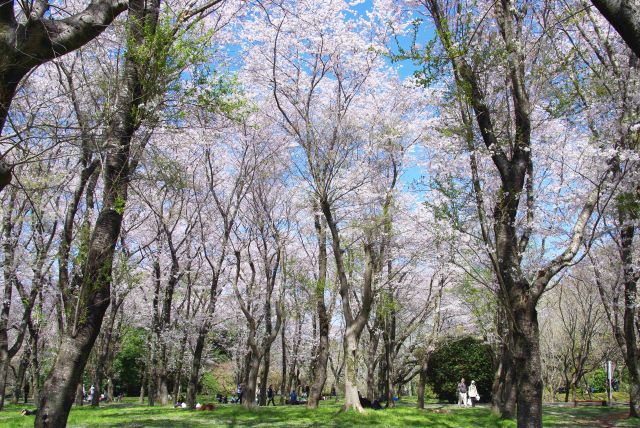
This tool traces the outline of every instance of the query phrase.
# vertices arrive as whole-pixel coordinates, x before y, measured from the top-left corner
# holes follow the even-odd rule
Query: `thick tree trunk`
[[[308,405],[309,408],[317,408],[327,379],[327,371],[329,352],[329,339],[328,334],[329,326],[326,324],[326,335],[323,331],[324,327],[321,324],[315,371],[315,378],[311,384]]]
[[[167,355],[166,344],[162,343],[160,353],[160,358],[158,359],[156,389],[156,398],[161,406],[166,406],[169,404],[168,395],[168,386],[167,363]]]
[[[0,411],[4,406],[5,392],[8,369],[11,360],[9,340],[10,316],[13,290],[16,281],[15,262],[15,255],[16,239],[14,239],[14,210],[16,203],[17,190],[13,189],[10,193],[3,217],[2,226],[3,226],[2,247],[4,253],[3,264],[3,292],[0,313]]]
[[[501,343],[498,350],[497,367],[492,388],[492,407],[493,411],[500,415],[501,418],[508,419],[513,418],[516,413],[516,390],[515,367],[513,359],[509,353],[508,344]]]
[[[391,408],[395,407],[395,401],[393,400],[396,389],[394,383],[394,369],[393,362],[391,356],[391,343],[385,343],[385,366],[387,366],[386,374],[385,391],[385,396],[387,401],[386,406]]]
[[[320,214],[316,214],[314,219],[319,251],[318,256],[318,279],[314,296],[316,301],[316,311],[318,322],[319,341],[317,346],[314,364],[314,378],[311,385],[308,400],[308,408],[317,408],[327,377],[327,369],[329,353],[329,340],[330,322],[325,303],[325,296],[327,271],[326,229],[324,220]],[[314,211],[318,211],[317,206],[314,206]]]
[[[187,336],[185,332],[181,341],[177,367],[176,369],[174,382],[172,394],[172,405],[176,403],[180,394],[182,379],[183,362],[186,345]]]
[[[66,425],[67,417],[74,399],[76,387],[81,380],[81,376],[99,330],[102,318],[109,302],[108,294],[109,290],[108,282],[103,278],[92,283],[100,285],[90,297],[92,304],[84,306],[93,308],[85,314],[85,320],[79,328],[75,335],[65,335],[52,369],[44,384],[44,389],[39,401],[38,412],[35,423],[35,427],[62,427]],[[103,224],[107,223],[111,228],[119,230],[120,218],[110,215],[107,220],[103,218]],[[96,273],[100,268],[94,267]],[[117,223],[117,227],[113,227],[113,223]],[[97,224],[100,225],[100,218]]]
[[[640,366],[638,362],[637,333],[636,319],[637,315],[637,282],[634,271],[633,260],[633,243],[635,228],[632,223],[622,227],[620,232],[621,252],[623,271],[625,295],[625,309],[623,317],[623,329],[626,345],[625,361],[629,374],[629,382],[630,386],[629,390],[630,400],[629,405],[630,417],[639,418],[638,406],[640,405]],[[619,208],[621,220],[631,220],[626,216],[628,214],[624,208]]]
[[[352,409],[363,413],[363,408],[360,402],[359,397],[357,383],[357,352],[359,341],[359,335],[352,329],[347,328],[344,338],[345,369],[345,373],[344,377],[345,381],[345,409]]]
[[[1,411],[4,407],[6,384],[10,359],[8,352],[0,350],[0,409]]]
[[[592,0],[592,2],[621,36],[628,46],[632,49],[636,56],[640,57],[640,5],[637,0]]]
[[[196,346],[194,350],[193,358],[189,378],[187,389],[187,406],[192,409],[194,409],[196,404],[197,389],[199,378],[199,373],[201,364],[201,360],[206,338],[206,331],[200,330],[196,342]]]
[[[78,406],[83,406],[84,401],[83,386],[82,382],[78,383],[78,384],[76,388],[75,405]]]
[[[514,345],[514,359],[516,371],[517,393],[517,422],[519,428],[542,428],[542,394],[543,390],[537,314],[534,306],[525,296],[521,296],[516,302],[512,302],[514,309],[515,328],[513,333]]]
[[[420,409],[424,409],[425,401],[425,390],[427,378],[427,374],[426,365],[420,369],[417,392],[417,407]]]
[[[81,47],[102,33],[117,16],[127,8],[127,2],[120,0],[94,0],[82,11],[74,15],[64,17],[64,22],[59,19],[53,19],[46,13],[49,8],[42,8],[38,5],[32,5],[31,14],[27,23],[21,23],[16,19],[13,1],[4,1],[0,7],[0,49],[3,53],[0,59],[0,136],[4,129],[10,106],[20,81],[33,69],[37,66]],[[10,183],[13,167],[0,160],[0,192]]]
[[[115,301],[112,301],[111,307],[109,312],[107,324],[103,327],[99,342],[101,346],[99,346],[99,352],[94,370],[94,383],[95,391],[93,395],[91,405],[94,407],[98,407],[100,402],[100,395],[104,393],[103,389],[102,389],[105,371],[108,364],[111,341],[117,313],[119,308]]]
[[[15,95],[19,81],[25,76],[28,70],[18,72],[15,70],[8,70],[4,72],[0,72],[0,135],[2,134],[12,100]],[[12,167],[3,161],[0,161],[0,193],[12,180]],[[0,67],[1,70],[5,67]]]
[[[102,389],[103,375],[102,361],[97,361],[94,371],[93,381],[94,391],[91,402],[91,407],[98,407],[100,402],[100,397],[101,393],[103,393]]]
[[[262,365],[260,380],[259,406],[265,406],[267,402],[268,377],[270,366],[270,345],[268,345],[266,350],[262,359],[263,364]]]
[[[256,390],[256,386],[260,362],[260,358],[252,353],[249,363],[248,371],[246,379],[245,386],[243,390],[242,399],[242,406],[249,409],[255,407]]]

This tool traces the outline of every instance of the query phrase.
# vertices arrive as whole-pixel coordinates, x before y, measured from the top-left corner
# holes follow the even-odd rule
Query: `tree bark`
[[[640,59],[640,4],[635,0],[591,0],[596,7],[609,22],[613,26],[636,56]]]
[[[259,405],[264,407],[267,403],[267,397],[268,377],[270,366],[270,344],[265,351],[262,359],[260,383]]]
[[[507,344],[501,343],[498,352],[497,367],[492,388],[492,410],[505,419],[512,419],[516,413],[516,389],[515,368],[513,359],[509,352]]]
[[[357,330],[353,328],[345,330],[344,344],[345,372],[344,376],[345,384],[345,409],[352,409],[360,412],[364,411],[360,402],[357,384],[357,351],[359,344],[359,336]]]
[[[130,146],[132,137],[139,124],[136,112],[143,99],[140,71],[131,53],[127,53],[124,66],[124,76],[115,116],[109,127],[106,141],[107,153],[104,166],[104,192],[101,208],[89,241],[85,264],[72,283],[79,292],[74,316],[63,335],[58,353],[45,383],[40,399],[35,423],[35,427],[65,427],[74,396],[75,390],[101,327],[103,318],[110,301],[110,290],[114,250],[120,231],[127,194],[130,171]],[[146,4],[140,0],[130,0],[127,27],[129,47],[144,43],[145,31],[155,31],[159,12],[159,1]]]
[[[426,359],[421,365],[419,375],[417,393],[417,407],[420,409],[424,409],[425,401],[425,391],[426,387],[427,375],[428,364]]]
[[[343,340],[345,365],[345,401],[344,408],[364,412],[360,402],[357,387],[357,352],[361,334],[368,320],[370,314],[373,298],[372,288],[374,257],[372,245],[368,242],[364,243],[365,263],[365,268],[362,288],[361,307],[358,313],[354,316],[350,302],[351,288],[347,278],[341,245],[341,240],[337,225],[334,220],[331,207],[328,201],[321,199],[320,205],[332,237],[332,246],[340,287],[340,292],[345,323],[345,332]]]
[[[286,326],[286,318],[283,316],[281,331],[280,333],[281,337],[281,350],[282,354],[281,365],[281,369],[282,377],[281,375],[280,394],[280,405],[284,405],[286,398],[286,381],[287,373],[286,340],[285,336]]]
[[[16,5],[15,0],[10,0],[0,4],[0,48],[4,54],[0,58],[0,134],[4,129],[10,106],[20,82],[27,74],[37,66],[81,47],[102,33],[120,13],[127,9],[127,0],[94,0],[82,11],[74,15],[61,19],[51,19],[47,16],[48,4],[35,2],[33,10],[26,12],[27,20],[23,23],[18,23],[14,9]],[[0,192],[11,182],[12,167],[3,160],[0,164]]]
[[[260,362],[260,358],[252,352],[248,362],[248,370],[242,396],[242,403],[243,407],[248,408],[254,408],[256,404],[256,387],[259,368]]]
[[[192,409],[194,409],[196,405],[197,388],[199,379],[199,373],[201,365],[201,360],[207,332],[202,329],[199,332],[194,351],[192,362],[187,389],[187,406]]]
[[[26,375],[27,369],[29,365],[29,361],[31,353],[30,349],[28,346],[23,352],[19,365],[17,375],[15,381],[12,400],[11,401],[12,404],[18,404],[25,384],[27,382]]]
[[[76,388],[75,403],[76,406],[83,406],[84,400],[83,388],[83,384],[82,382],[78,383],[78,384]]]
[[[327,264],[326,231],[324,220],[320,214],[316,214],[314,220],[316,233],[318,241],[318,279],[314,295],[316,302],[316,310],[319,328],[319,340],[316,353],[314,365],[315,376],[311,385],[308,403],[308,408],[317,408],[327,377],[327,369],[329,353],[329,340],[330,322],[325,303],[325,296],[327,273]]]
[[[542,418],[542,395],[543,391],[542,376],[539,342],[539,334],[537,318],[537,312],[534,304],[527,302],[527,297],[518,295],[518,300],[523,303],[513,302],[515,320],[515,328],[513,333],[514,341],[514,359],[516,371],[517,391],[517,417],[518,427],[540,427]]]
[[[633,241],[635,230],[633,223],[629,223],[628,213],[623,207],[619,208],[622,226],[620,232],[620,250],[623,268],[623,272],[625,296],[625,308],[623,318],[623,329],[626,345],[625,362],[629,371],[630,397],[629,407],[630,413],[630,417],[637,418],[640,416],[638,410],[638,405],[640,405],[640,366],[638,362],[637,333],[636,319],[637,315],[637,279],[634,272],[633,261]]]

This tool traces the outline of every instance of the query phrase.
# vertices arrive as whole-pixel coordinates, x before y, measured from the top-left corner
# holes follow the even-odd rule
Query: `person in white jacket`
[[[480,397],[478,393],[476,385],[474,380],[472,380],[468,390],[468,395],[469,399],[471,402],[472,407],[475,407],[475,404],[479,401]]]

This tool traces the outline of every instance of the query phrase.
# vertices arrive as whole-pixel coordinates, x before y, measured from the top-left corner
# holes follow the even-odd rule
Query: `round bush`
[[[483,402],[489,401],[494,374],[493,365],[493,351],[491,347],[479,340],[472,337],[464,337],[464,338],[449,342],[441,343],[430,358],[427,373],[427,382],[440,399],[452,402],[458,402],[457,386],[461,378],[465,378],[465,382],[469,387],[471,380],[475,380],[478,392]]]

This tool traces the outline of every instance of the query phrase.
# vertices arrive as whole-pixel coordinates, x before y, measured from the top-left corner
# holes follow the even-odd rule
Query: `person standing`
[[[476,385],[474,380],[472,380],[470,386],[469,385],[468,395],[471,402],[472,407],[475,407],[475,404],[479,401],[480,397],[478,393]]]
[[[459,399],[458,403],[459,407],[460,405],[467,406],[467,388],[464,377],[463,377],[457,387]]]
[[[268,388],[267,393],[268,400],[266,405],[267,405],[268,407],[269,403],[273,403],[274,406],[276,406],[274,399],[274,393],[273,386],[270,384]]]

